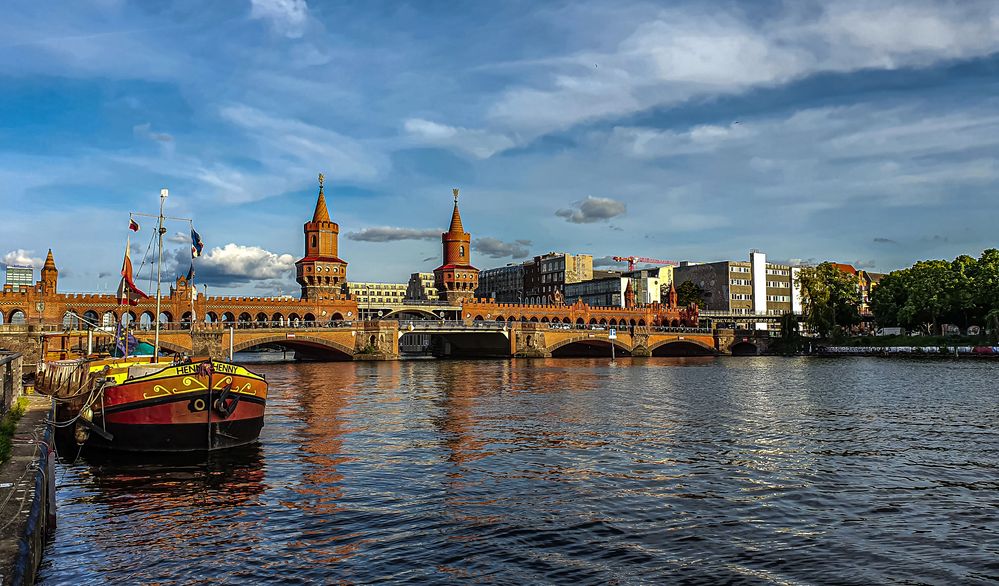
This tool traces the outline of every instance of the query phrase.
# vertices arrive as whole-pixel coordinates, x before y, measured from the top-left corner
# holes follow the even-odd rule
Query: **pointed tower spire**
[[[51,248],[50,247],[45,262],[40,272],[41,274],[41,282],[46,293],[53,293],[57,292],[58,272]]]
[[[321,172],[319,175],[319,193],[312,222],[331,222],[324,194],[323,183],[324,185],[324,176]]]
[[[454,206],[449,231],[450,233],[459,234],[463,234],[464,232],[458,207],[459,188],[453,188]]]
[[[49,248],[43,269],[47,269],[56,270],[56,267],[54,261],[53,253],[51,248]]]

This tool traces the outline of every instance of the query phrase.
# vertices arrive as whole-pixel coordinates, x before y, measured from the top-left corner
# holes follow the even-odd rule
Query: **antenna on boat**
[[[163,212],[165,200],[168,196],[168,189],[164,188],[160,190],[160,206],[158,218],[157,280],[156,287],[156,305],[155,328],[152,363],[158,362],[159,343],[160,331],[161,297],[161,272],[163,256],[163,236],[166,230],[163,226],[164,217]]]

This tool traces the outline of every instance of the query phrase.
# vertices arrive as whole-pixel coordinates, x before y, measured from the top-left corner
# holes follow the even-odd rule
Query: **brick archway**
[[[315,347],[320,347],[343,354],[349,357],[353,357],[354,353],[354,349],[334,341],[312,336],[298,335],[293,339],[289,339],[285,334],[280,335],[268,335],[243,341],[233,346],[233,351],[237,352],[261,345],[271,343],[293,347],[297,344]]]
[[[615,347],[619,348],[631,353],[633,349],[631,346],[624,343],[619,339],[612,340],[605,338],[593,338],[586,335],[581,335],[564,339],[547,346],[547,350],[551,352],[568,345],[576,343],[588,342],[593,343],[605,343],[609,346],[612,342]]]
[[[657,349],[672,345],[692,345],[712,354],[718,354],[718,351],[712,346],[710,346],[699,340],[695,339],[683,339],[676,339],[659,341],[654,343],[647,348],[651,355]]]

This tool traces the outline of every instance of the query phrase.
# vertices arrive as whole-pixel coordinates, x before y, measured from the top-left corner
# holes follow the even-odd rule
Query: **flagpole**
[[[154,343],[152,363],[158,362],[159,341],[160,331],[161,297],[161,272],[163,253],[162,248],[163,236],[165,232],[163,225],[164,218],[163,213],[164,204],[165,200],[168,195],[168,190],[163,188],[160,194],[160,207],[158,219],[158,253],[157,274],[156,307]]]

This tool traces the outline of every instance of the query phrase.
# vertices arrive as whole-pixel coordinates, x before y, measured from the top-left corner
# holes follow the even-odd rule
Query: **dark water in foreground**
[[[58,478],[59,527],[45,554],[40,583],[362,583],[401,581],[423,584],[472,581],[495,584],[722,583],[982,583],[999,580],[999,363],[987,361],[911,361],[858,358],[830,359],[745,358],[741,359],[653,359],[608,365],[606,360],[288,364],[258,365],[272,383],[268,417],[258,448],[212,457],[210,462],[154,465],[84,462],[61,466]]]

